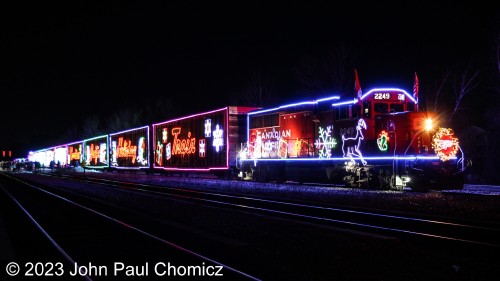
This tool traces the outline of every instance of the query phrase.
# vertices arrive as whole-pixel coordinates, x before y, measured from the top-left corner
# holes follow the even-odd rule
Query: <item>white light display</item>
[[[166,160],[170,160],[172,155],[171,147],[171,143],[167,143],[169,144],[166,144],[165,148],[166,156]]]
[[[63,147],[61,147],[55,148],[54,156],[55,162],[56,163],[63,166],[67,164],[67,147],[65,146]]]
[[[106,143],[101,143],[100,147],[100,151],[99,156],[101,162],[103,163],[107,163],[107,158],[106,160],[107,156],[106,158],[107,150]]]
[[[111,152],[112,150],[111,157],[111,164],[112,166],[116,166],[118,165],[117,160],[117,145],[116,141],[112,141],[111,144]]]
[[[362,129],[367,130],[367,125],[363,119],[359,119],[356,128],[356,136],[354,137],[346,138],[343,133],[342,138],[343,143],[342,146],[343,156],[350,158],[352,162],[355,162],[353,156],[359,157],[364,166],[368,163],[364,159],[361,152],[359,148],[361,143],[364,139],[363,132],[362,134]]]
[[[205,137],[207,138],[211,137],[211,119],[205,119],[204,128],[205,126]]]
[[[199,157],[201,158],[205,157],[206,153],[206,146],[205,139],[200,139],[199,142]]]
[[[331,149],[335,147],[337,143],[336,142],[334,138],[332,136],[332,127],[334,126],[329,126],[324,129],[324,128],[320,126],[319,129],[319,138],[316,140],[315,145],[318,150],[319,150],[318,153],[320,158],[330,158],[332,154],[331,153]]]
[[[142,165],[147,165],[146,145],[145,138],[146,137],[140,137],[138,143],[138,147],[137,162],[141,164]]]
[[[219,128],[219,126],[217,123],[216,128],[213,132],[213,145],[216,149],[217,152],[219,152],[221,147],[223,146],[223,130]]]

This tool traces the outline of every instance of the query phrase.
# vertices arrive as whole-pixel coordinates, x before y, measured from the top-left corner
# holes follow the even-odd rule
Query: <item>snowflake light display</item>
[[[334,126],[329,126],[324,129],[324,128],[320,126],[319,129],[319,138],[316,140],[315,145],[318,150],[319,157],[322,158],[330,158],[331,156],[331,149],[335,147],[337,143],[336,142],[334,138],[332,136],[332,127]]]
[[[216,152],[219,152],[224,143],[223,140],[223,130],[219,128],[219,126],[217,123],[216,128],[213,132],[213,145],[216,149]]]

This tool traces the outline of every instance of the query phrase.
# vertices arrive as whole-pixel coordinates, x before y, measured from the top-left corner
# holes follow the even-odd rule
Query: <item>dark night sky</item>
[[[269,1],[233,1],[225,3],[216,1],[115,1],[59,1],[8,1],[0,6],[0,64],[1,120],[0,150],[7,147],[23,158],[27,146],[37,149],[56,139],[71,127],[77,127],[88,117],[97,114],[104,116],[148,98],[164,98],[172,100],[179,112],[188,114],[229,105],[231,95],[245,87],[253,73],[265,73],[273,79],[274,91],[284,105],[300,98],[300,87],[289,71],[304,56],[322,57],[343,43],[356,57],[356,65],[363,89],[391,84],[411,91],[414,71],[418,73],[420,81],[434,79],[446,65],[461,60],[487,61],[493,39],[498,32],[498,10],[493,5],[478,7],[451,1],[432,4],[420,1],[341,4],[337,1],[314,2],[310,1],[273,4]]]

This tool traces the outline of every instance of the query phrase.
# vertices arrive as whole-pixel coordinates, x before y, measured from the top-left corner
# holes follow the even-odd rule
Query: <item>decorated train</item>
[[[341,101],[338,95],[266,109],[253,107],[229,106],[211,111],[187,116],[163,122],[30,152],[28,158],[47,167],[53,163],[63,166],[82,166],[88,169],[100,169],[108,171],[141,170],[166,174],[179,173],[212,173],[222,178],[263,181],[323,182],[340,184],[350,187],[402,190],[406,187],[420,191],[432,189],[462,189],[464,182],[464,154],[452,129],[440,127],[437,113],[418,110],[418,81],[416,75],[413,95],[399,88],[382,88],[372,89],[363,94],[356,74],[356,98]]]

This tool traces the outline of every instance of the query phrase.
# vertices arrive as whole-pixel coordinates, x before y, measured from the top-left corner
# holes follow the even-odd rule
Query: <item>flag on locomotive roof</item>
[[[357,75],[357,71],[355,68],[354,72],[355,70],[355,92],[356,90],[358,100],[361,99],[362,93],[361,87],[359,82],[358,73]]]
[[[418,78],[416,72],[415,73],[414,83],[413,92],[413,97],[414,97],[417,102],[418,100],[419,84]]]
[[[418,97],[419,87],[419,83],[418,78],[416,72],[415,73],[414,83],[413,90],[413,98],[415,99],[416,105],[416,109],[418,112]]]

